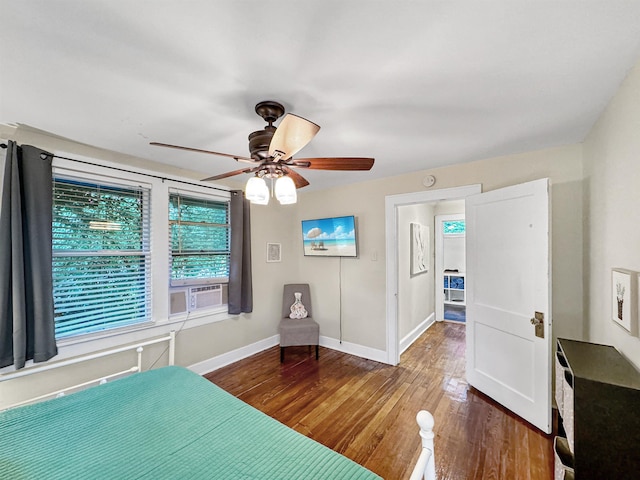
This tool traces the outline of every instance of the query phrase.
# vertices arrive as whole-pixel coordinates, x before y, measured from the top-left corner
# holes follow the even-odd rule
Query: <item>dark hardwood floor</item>
[[[292,428],[345,455],[388,480],[407,478],[421,450],[415,415],[421,409],[429,410],[435,417],[436,472],[440,480],[498,479],[521,480],[547,480],[553,478],[553,452],[551,439],[467,384],[465,380],[465,326],[449,323],[436,323],[402,355],[400,366],[393,367],[323,348],[318,362],[306,347],[288,347],[283,365],[280,361],[278,346],[208,374],[208,379],[244,401]]]

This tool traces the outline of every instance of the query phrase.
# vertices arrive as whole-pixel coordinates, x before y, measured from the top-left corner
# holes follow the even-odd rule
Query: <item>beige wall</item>
[[[177,364],[189,366],[272,337],[276,335],[283,283],[303,281],[311,284],[314,315],[321,325],[321,336],[381,351],[386,349],[385,195],[423,191],[422,178],[428,173],[437,177],[436,189],[480,183],[485,191],[548,176],[552,184],[554,329],[557,335],[581,339],[584,331],[582,304],[582,146],[573,145],[420,172],[321,191],[301,192],[297,205],[281,206],[274,202],[268,206],[252,206],[254,313],[224,319],[208,325],[183,329],[178,336]],[[353,213],[357,218],[359,258],[341,258],[303,257],[300,220],[336,216]],[[131,158],[27,131],[12,137],[20,143],[32,144],[55,153],[61,151],[131,165]],[[282,263],[265,263],[266,242],[282,243]],[[91,372],[85,370],[55,384],[82,380]],[[0,384],[0,402],[10,396],[5,386]],[[134,340],[130,335],[121,335],[121,344]],[[195,178],[192,173],[186,171],[185,176]],[[30,389],[30,382],[24,382],[25,388]]]
[[[398,334],[400,341],[405,337],[435,312],[434,240],[434,211],[435,203],[431,203],[402,206],[398,208],[397,222],[398,226]],[[426,226],[429,232],[428,255],[429,263],[427,272],[411,275],[410,263],[411,259],[410,238],[410,223],[416,223]]]
[[[552,201],[553,309],[554,335],[613,344],[640,367],[640,340],[628,334],[610,320],[610,271],[615,266],[640,271],[640,134],[640,64],[630,74],[583,145],[573,145],[479,161],[321,191],[301,192],[298,204],[284,207],[277,205],[252,207],[254,292],[254,312],[203,326],[183,330],[178,336],[178,364],[191,365],[271,337],[275,335],[283,283],[302,281],[311,282],[315,316],[321,324],[321,335],[338,340],[342,322],[342,336],[345,341],[379,350],[386,350],[385,285],[385,195],[423,191],[421,179],[431,173],[438,179],[434,189],[481,183],[485,191],[544,177],[550,177]],[[300,220],[346,214],[355,214],[358,220],[359,259],[303,258]],[[3,129],[0,135],[56,152],[60,151],[149,168],[151,164],[113,153],[30,132],[14,135],[10,129]],[[265,263],[266,242],[282,243],[282,263]],[[20,381],[24,389],[32,391],[46,382]],[[195,174],[174,169],[164,169],[175,175],[197,178]],[[0,401],[12,396],[4,385],[0,385]],[[410,328],[413,318],[406,326],[402,311],[401,332]],[[73,378],[80,380],[87,372],[73,372]],[[68,378],[55,383],[66,384]]]
[[[580,144],[485,160],[362,183],[323,191],[306,193],[300,196],[295,223],[304,218],[314,218],[334,215],[355,214],[358,218],[359,227],[360,259],[348,262],[348,274],[343,279],[343,285],[348,284],[348,288],[343,288],[342,303],[349,306],[343,314],[345,341],[386,350],[385,273],[385,196],[389,195],[423,191],[422,178],[429,173],[437,177],[436,189],[481,183],[485,191],[545,177],[550,178],[552,199],[553,315],[555,335],[583,339],[584,332],[582,284],[582,148]],[[321,321],[332,323],[337,315],[336,306],[338,302],[337,292],[331,282],[336,282],[338,267],[321,259],[301,259],[300,271],[315,286],[323,306],[317,313]],[[330,335],[335,335],[335,328],[324,330]]]
[[[379,321],[384,316],[385,304],[385,280],[384,241],[385,234],[384,215],[384,197],[376,193],[365,196],[350,193],[352,189],[345,187],[344,189],[304,193],[300,195],[296,210],[292,212],[290,231],[296,244],[294,251],[298,258],[298,277],[311,285],[315,318],[320,324],[320,335],[339,340],[342,330],[342,340],[375,349],[386,350],[385,325]],[[301,220],[355,214],[358,239],[358,258],[303,257],[302,252]]]
[[[614,345],[638,367],[640,367],[640,340],[630,335],[611,320],[611,268],[624,268],[640,272],[640,63],[638,63],[628,76],[602,116],[592,130],[584,145],[585,185],[585,230],[586,246],[584,259],[585,267],[585,306],[589,320],[588,334],[591,341]]]

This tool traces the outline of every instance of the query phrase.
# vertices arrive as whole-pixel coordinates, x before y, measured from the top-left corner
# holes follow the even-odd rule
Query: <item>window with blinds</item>
[[[125,186],[103,185],[60,178],[54,178],[52,235],[53,239],[53,282],[56,338],[61,338],[90,333],[151,321],[150,290],[150,234],[149,189]]]
[[[169,217],[171,254],[170,282],[171,286],[176,286],[221,283],[228,283],[230,252],[229,202],[205,197],[199,197],[172,192],[169,199]]]

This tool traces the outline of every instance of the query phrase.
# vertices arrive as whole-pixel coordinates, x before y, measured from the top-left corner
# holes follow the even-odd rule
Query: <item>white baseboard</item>
[[[331,349],[352,355],[371,360],[383,363],[388,363],[388,355],[386,351],[376,349],[348,342],[341,342],[336,339],[328,337],[320,336],[320,345]]]
[[[213,371],[248,357],[275,346],[279,345],[279,335],[275,335],[270,337],[240,348],[186,367],[200,375],[204,375]],[[387,352],[360,345],[347,342],[340,343],[337,339],[320,336],[320,346],[383,363],[388,363],[387,358]]]
[[[429,327],[435,323],[435,313],[432,313],[412,331],[400,341],[400,354],[401,354],[426,331]]]
[[[187,368],[200,375],[204,375],[218,369],[263,351],[279,344],[279,334],[254,343],[209,359],[199,362],[188,367]]]

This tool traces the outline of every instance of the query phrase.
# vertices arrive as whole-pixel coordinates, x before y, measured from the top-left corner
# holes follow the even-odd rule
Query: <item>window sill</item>
[[[81,355],[89,354],[100,350],[112,348],[138,342],[168,334],[172,330],[178,332],[187,329],[194,328],[226,320],[232,317],[227,312],[227,305],[189,314],[177,315],[161,322],[148,322],[106,331],[58,340],[58,355],[51,360],[53,362]]]

